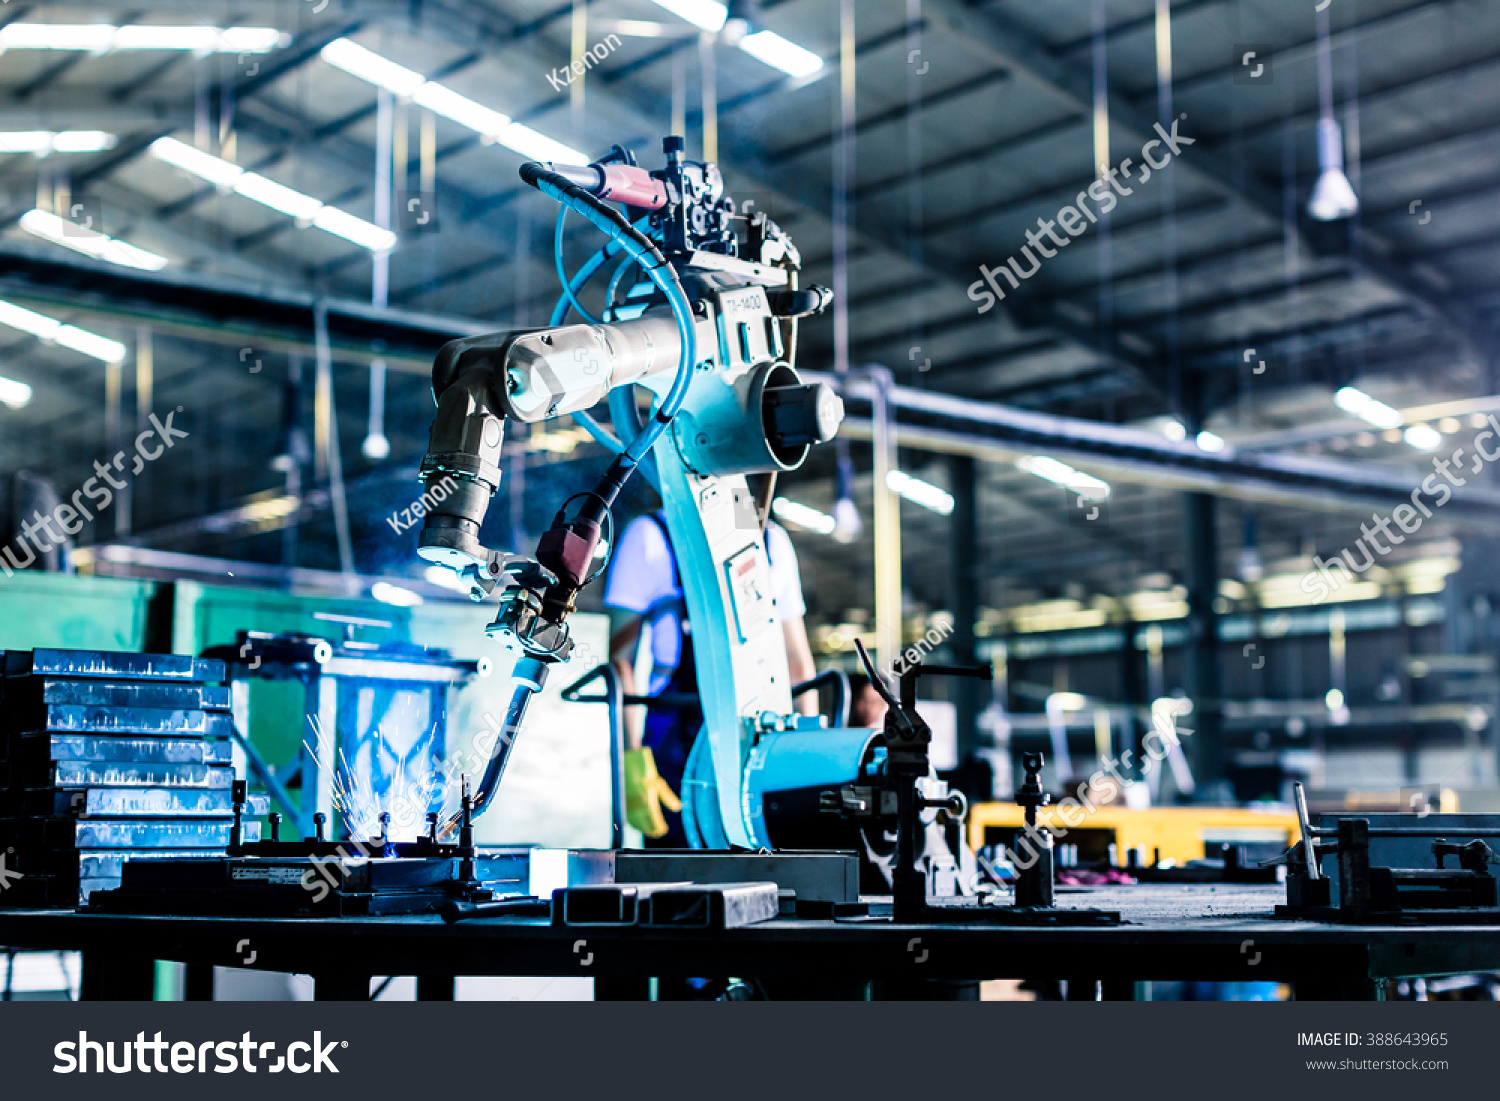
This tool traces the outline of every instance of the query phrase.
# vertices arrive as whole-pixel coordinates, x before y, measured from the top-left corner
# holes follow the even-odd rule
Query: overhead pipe
[[[1289,506],[1359,513],[1408,501],[1420,478],[1306,456],[1227,451],[1208,454],[1189,442],[1172,442],[1146,430],[1058,416],[898,386],[890,390],[902,447],[1008,462],[1027,454],[1045,453],[1115,480]],[[0,296],[39,304],[66,307],[122,323],[150,325],[154,332],[285,353],[316,351],[309,337],[319,305],[327,312],[328,354],[335,360],[367,364],[375,339],[386,344],[382,355],[391,369],[426,374],[436,349],[450,340],[489,331],[484,322],[391,309],[378,310],[365,303],[317,297],[305,292],[253,287],[197,272],[143,273],[75,259],[61,262],[21,245],[0,247]],[[1470,485],[1454,495],[1438,515],[1463,527],[1500,531],[1500,493]],[[851,438],[871,439],[871,383],[852,381],[843,388],[850,412],[840,433]],[[806,377],[835,383],[833,375],[802,371]]]
[[[272,354],[315,354],[315,312],[321,305],[327,316],[330,355],[338,362],[366,365],[377,348],[391,370],[427,376],[437,349],[450,340],[491,332],[494,326],[481,321],[393,308],[376,308],[367,302],[323,297],[304,291],[252,284],[203,273],[182,271],[140,272],[78,258],[62,261],[24,243],[0,246],[0,298],[37,306],[67,309],[121,324],[150,326],[156,333],[238,348],[247,345]]]
[[[1428,472],[1412,475],[1301,455],[1203,451],[1190,441],[1173,442],[1147,430],[1031,411],[895,385],[887,393],[902,447],[1007,462],[1040,453],[1076,465],[1097,477],[1170,489],[1207,492],[1217,496],[1357,514],[1408,502]],[[1500,532],[1500,492],[1470,485],[1456,491],[1434,516],[1470,529]],[[871,412],[876,396],[869,381],[852,379],[841,388],[848,412],[840,433],[860,440],[873,438]],[[836,383],[832,374],[803,371],[808,380]]]

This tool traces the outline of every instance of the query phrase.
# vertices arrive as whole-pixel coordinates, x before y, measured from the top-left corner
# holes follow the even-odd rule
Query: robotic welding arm
[[[445,345],[435,361],[431,386],[438,408],[420,475],[427,483],[450,477],[459,489],[428,512],[419,540],[420,557],[459,572],[477,601],[498,592],[499,612],[487,632],[518,652],[515,699],[475,801],[476,816],[492,798],[529,697],[544,684],[549,665],[566,661],[572,649],[567,622],[579,592],[599,572],[593,561],[616,496],[649,450],[653,456],[687,598],[712,749],[715,795],[727,840],[744,845],[757,841],[738,806],[747,737],[762,726],[791,725],[790,687],[758,519],[745,524],[745,475],[796,469],[813,446],[834,436],[842,417],[842,402],[829,387],[802,383],[790,361],[788,333],[800,317],[827,306],[828,291],[796,288],[797,250],[763,213],[737,216],[715,165],[683,160],[681,139],[668,138],[666,168],[649,174],[629,163],[522,167],[522,178],[594,222],[644,275],[602,322],[473,337]],[[617,423],[619,452],[598,482],[565,500],[531,558],[484,547],[479,536],[489,501],[498,488],[506,420],[532,423],[585,412],[612,391],[637,385],[655,396],[645,426]],[[649,211],[650,237],[605,204],[606,197]],[[736,234],[736,221],[748,224],[745,243]]]
[[[489,334],[451,342],[442,348],[433,367],[432,390],[438,407],[419,477],[429,483],[451,477],[460,490],[429,510],[420,538],[418,555],[467,577],[482,597],[506,580],[529,587],[551,580],[531,558],[488,550],[479,541],[479,529],[501,478],[500,459],[506,420],[533,423],[589,409],[616,387],[634,383],[677,368],[682,346],[674,319],[653,315],[614,325],[577,325],[527,332]]]

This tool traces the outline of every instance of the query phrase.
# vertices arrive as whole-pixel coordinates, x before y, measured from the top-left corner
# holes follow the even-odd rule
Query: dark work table
[[[1135,982],[1184,980],[1292,983],[1300,998],[1370,999],[1384,979],[1500,970],[1500,926],[1351,926],[1279,920],[1270,915],[1286,893],[1281,885],[1139,885],[1058,890],[1058,905],[1119,910],[1126,923],[1112,927],[1040,927],[895,924],[888,919],[822,920],[781,919],[726,932],[638,927],[557,928],[542,919],[506,918],[445,924],[436,916],[348,918],[173,917],[64,911],[0,910],[0,944],[26,949],[76,950],[84,954],[84,997],[106,999],[151,998],[152,960],[186,962],[189,998],[211,997],[213,965],[313,975],[318,1000],[365,999],[372,975],[416,975],[419,999],[451,999],[454,976],[593,976],[598,998],[640,996],[649,977],[734,975],[764,980],[788,997],[857,998],[868,994],[873,979],[897,989],[919,988],[926,980],[1065,979],[1071,984],[1100,982],[1104,997],[1129,999]]]

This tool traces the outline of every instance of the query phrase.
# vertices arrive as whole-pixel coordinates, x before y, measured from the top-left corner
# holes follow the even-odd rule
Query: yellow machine
[[[1147,863],[1157,858],[1178,863],[1218,855],[1219,844],[1276,845],[1286,849],[1299,839],[1297,816],[1293,811],[1187,806],[1135,810],[1121,806],[1101,806],[1091,814],[1085,806],[1051,806],[1037,809],[1037,824],[1052,831],[1058,843],[1078,845],[1080,862],[1102,861],[1109,856],[1108,846],[1116,844],[1119,863],[1124,864],[1128,850],[1143,849]],[[1025,808],[1009,803],[986,803],[973,806],[968,817],[969,843],[976,851],[987,845],[1010,842],[1012,835],[1023,826]]]

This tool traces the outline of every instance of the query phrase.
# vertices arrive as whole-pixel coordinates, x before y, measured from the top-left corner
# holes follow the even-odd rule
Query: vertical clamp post
[[[1041,752],[1027,752],[1022,755],[1024,780],[1015,797],[1015,802],[1025,809],[1025,837],[1030,858],[1029,863],[1023,859],[1021,841],[1012,845],[1016,859],[1015,906],[1020,907],[1050,907],[1054,906],[1053,877],[1053,838],[1049,831],[1037,827],[1037,808],[1050,804],[1050,797],[1044,789],[1039,776],[1046,760]]]

